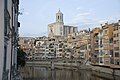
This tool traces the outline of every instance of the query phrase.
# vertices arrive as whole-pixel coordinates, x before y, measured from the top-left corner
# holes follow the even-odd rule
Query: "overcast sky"
[[[51,23],[55,22],[56,17],[55,19],[56,12],[58,12],[59,8],[64,15],[64,23],[68,25],[73,25],[78,26],[78,28],[79,30],[84,29],[93,28],[97,26],[100,26],[101,23],[104,23],[108,21],[109,23],[114,22],[118,22],[116,21],[120,19],[120,0],[20,0],[20,11],[22,14],[23,15],[19,15],[19,20],[21,24],[19,31],[20,36],[42,36],[47,35],[47,25]]]

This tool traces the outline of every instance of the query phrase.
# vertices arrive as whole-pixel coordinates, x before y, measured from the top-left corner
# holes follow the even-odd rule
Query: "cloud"
[[[87,24],[91,22],[92,21],[94,21],[88,17],[92,16],[91,15],[91,13],[89,12],[82,12],[84,13],[79,13],[75,16],[73,18],[72,22],[75,23],[87,23]]]
[[[89,9],[84,9],[80,7],[77,7],[76,10],[77,10],[77,14],[75,15],[71,21],[72,23],[70,24],[78,25],[82,27],[85,28],[92,27],[90,28],[98,26],[101,24],[106,22],[108,20],[106,19],[99,19],[94,11],[95,10]],[[84,26],[85,27],[83,27],[83,26]]]
[[[87,16],[91,14],[90,12],[82,12],[84,13],[80,13],[76,15],[76,17]]]
[[[97,21],[98,23],[102,24],[108,21],[109,20],[101,20]]]
[[[83,10],[83,8],[81,7],[77,7],[76,10]]]
[[[80,7],[78,7],[76,8],[77,12],[75,16],[74,16],[71,22],[73,23],[71,24],[77,24],[75,25],[84,24],[90,24],[94,22],[92,21],[96,21],[93,19],[97,19],[95,17],[95,15],[92,10],[93,9],[87,9]]]
[[[28,12],[24,12],[25,15],[29,15],[31,13]]]
[[[19,36],[21,37],[25,36],[36,37],[43,36],[47,36],[47,32],[43,32],[41,33],[20,33]]]

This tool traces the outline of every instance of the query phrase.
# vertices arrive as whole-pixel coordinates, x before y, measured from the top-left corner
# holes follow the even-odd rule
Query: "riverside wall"
[[[118,68],[111,67],[113,68],[106,66],[92,65],[84,65],[76,63],[59,63],[55,62],[53,66],[51,63],[52,62],[44,62],[46,63],[40,62],[35,63],[31,62],[27,62],[27,66],[37,66],[48,67],[54,69],[54,68],[61,69],[68,69],[81,70],[90,70],[94,72],[92,73],[97,73],[101,74],[99,73],[103,74],[102,73],[114,76],[119,76],[120,78],[120,68],[116,67]]]
[[[116,76],[120,76],[120,68],[114,68],[103,66],[98,66],[100,65],[96,66],[89,65],[89,66],[92,71],[96,71],[96,72],[109,74]]]

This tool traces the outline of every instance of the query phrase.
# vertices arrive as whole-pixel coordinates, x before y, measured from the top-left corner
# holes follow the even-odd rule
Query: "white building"
[[[11,70],[15,70],[17,67],[17,49],[18,33],[18,28],[20,25],[18,21],[18,16],[19,0],[0,0],[0,80],[9,80],[15,77],[12,74],[13,71]]]
[[[102,28],[98,34],[97,39],[98,37],[98,47],[99,55],[98,53],[99,61],[99,65],[104,65],[104,57],[103,46],[103,42],[102,37],[103,39],[103,33]]]
[[[56,12],[56,22],[48,25],[48,35],[49,37],[58,36],[62,36],[67,37],[68,35],[69,34],[78,32],[77,31],[77,27],[66,25],[64,25],[63,18],[63,13],[59,10],[57,14]]]
[[[46,54],[49,52],[48,49],[48,38],[44,36],[43,37],[39,37],[35,39],[34,53],[34,58],[35,60],[39,60],[45,58],[46,58]]]

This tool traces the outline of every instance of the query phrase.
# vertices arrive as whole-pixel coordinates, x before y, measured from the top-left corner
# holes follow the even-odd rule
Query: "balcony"
[[[115,39],[113,40],[119,40],[119,37],[117,36],[113,38]]]
[[[99,39],[98,35],[97,37],[96,35],[95,40],[98,41]]]
[[[49,46],[49,48],[54,49],[54,46]]]
[[[119,44],[113,44],[114,47],[119,47]]]

